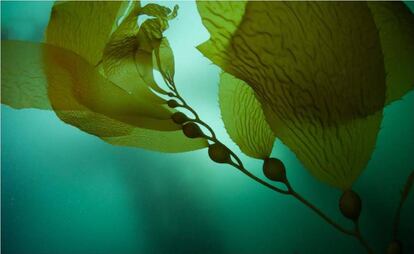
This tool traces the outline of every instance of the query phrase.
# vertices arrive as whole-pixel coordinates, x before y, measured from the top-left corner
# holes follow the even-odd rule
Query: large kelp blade
[[[118,18],[120,9],[124,9],[125,5],[122,1],[67,1],[65,2],[58,2],[53,6],[48,26],[46,32],[46,42],[53,45],[71,50],[83,57],[94,66],[101,60],[104,47],[115,24]]]
[[[149,3],[142,7],[140,11],[140,14],[158,18],[161,19],[168,19],[168,15],[171,13],[171,9],[167,7],[152,3]]]
[[[154,68],[159,71],[162,75],[162,76],[168,80],[173,80],[174,78],[175,70],[174,57],[173,52],[170,46],[168,39],[164,37],[160,43],[160,47],[154,50],[153,56]]]
[[[78,128],[83,131],[101,138],[107,142],[117,145],[129,146],[164,152],[181,152],[190,151],[202,148],[208,145],[205,139],[188,139],[169,119],[162,120],[150,118],[146,119],[137,117],[132,118],[133,111],[122,112],[122,108],[139,106],[126,97],[123,90],[97,76],[97,71],[85,61],[73,53],[66,50],[49,45],[14,41],[2,41],[2,102],[15,108],[30,108],[53,109],[58,117],[63,121]],[[104,93],[109,92],[116,96],[121,95],[121,100],[126,100],[117,106],[117,101]],[[82,82],[100,84],[102,88],[89,87]],[[84,99],[93,96],[91,103]],[[109,109],[101,104],[109,103]],[[152,125],[158,129],[148,129]],[[143,124],[139,121],[149,121]],[[137,127],[142,124],[145,128]],[[107,88],[112,85],[116,88]],[[88,96],[84,97],[85,91]],[[73,67],[78,64],[78,68]],[[92,94],[96,92],[97,96]]]
[[[80,104],[87,107],[93,111],[97,112],[139,127],[161,130],[172,130],[180,128],[172,122],[170,118],[172,112],[165,107],[160,106],[156,107],[138,99],[124,90],[103,77],[94,67],[72,52],[51,46],[43,46],[46,74],[48,78],[48,87],[49,97],[55,110],[66,110],[68,106],[72,109]]]
[[[102,139],[111,144],[120,146],[141,147],[146,149],[155,151],[173,153],[191,151],[201,149],[207,147],[208,143],[205,139],[199,138],[194,139],[190,139],[185,136],[181,130],[179,131],[164,132],[158,131],[149,131],[141,129],[136,128],[129,134],[124,136],[110,137],[106,137]]]
[[[247,1],[197,1],[197,7],[202,19],[202,24],[206,27],[210,34],[210,39],[197,47],[200,52],[214,63],[223,68],[223,65],[227,64],[229,60],[229,56],[227,54],[228,49],[231,45],[232,36],[237,30],[245,12]]]
[[[150,87],[157,92],[163,94],[167,93],[163,88],[159,87],[154,78],[153,74],[154,64],[152,55],[153,55],[154,50],[159,48],[163,37],[163,32],[166,28],[165,24],[168,25],[166,20],[162,20],[158,18],[152,18],[146,20],[141,26],[139,31],[137,35],[139,46],[136,52],[135,57],[136,66],[138,71],[142,78],[147,84]]]
[[[137,10],[137,9],[141,7],[141,4],[139,0],[133,1],[121,1],[122,3],[118,10],[117,18],[115,23],[113,24],[112,33],[116,30],[125,19],[125,18],[129,16],[130,13]]]
[[[283,127],[277,129],[278,133],[278,138],[295,153],[297,157],[308,170],[318,179],[335,187],[345,190],[350,188],[368,164],[375,146],[383,115],[381,111],[365,118],[356,118],[345,123],[329,126],[323,126],[319,124],[310,122],[297,123],[295,120],[283,123]],[[280,119],[275,120],[280,122]]]
[[[229,9],[219,8],[219,3],[201,2],[197,3],[200,14],[211,36],[210,41],[199,46],[202,52],[225,71],[244,81],[252,87],[264,108],[265,115],[275,135],[291,148],[315,177],[339,188],[349,188],[364,168],[373,150],[385,101],[385,71],[378,31],[366,2],[296,2],[284,1],[268,2],[262,1],[245,3],[243,14],[233,18],[228,18]]]
[[[12,107],[17,109],[26,108],[51,109],[50,102],[47,93],[47,79],[43,71],[42,58],[42,51],[32,44],[28,44],[20,48],[20,43],[2,40],[1,43],[1,102]]]
[[[232,139],[240,148],[242,152],[249,156],[260,159],[268,158],[272,150],[275,139],[275,137],[266,120],[260,103],[256,98],[253,90],[244,82],[235,78],[229,74],[222,72],[219,87],[219,100],[222,118],[229,135]]]
[[[2,48],[5,53],[2,58],[7,71],[2,78],[4,84],[3,102],[17,108],[31,107],[48,108],[52,106],[55,111],[81,111],[90,110],[125,122],[138,127],[162,130],[176,130],[180,128],[170,120],[171,110],[164,108],[147,105],[113,84],[98,73],[96,69],[77,55],[70,51],[49,45],[17,41],[2,41]]]
[[[168,94],[165,90],[158,86],[154,79],[153,70],[157,62],[153,60],[153,56],[154,50],[156,55],[159,55],[160,46],[163,40],[163,33],[169,26],[169,21],[177,16],[178,6],[175,6],[173,12],[168,8],[155,4],[149,4],[140,9],[140,14],[143,14],[155,17],[156,18],[151,18],[144,21],[139,30],[137,37],[139,44],[138,50],[135,55],[136,66],[143,80],[154,90],[162,94]]]
[[[379,31],[380,38],[384,59],[385,67],[387,75],[387,79],[386,104],[390,103],[400,98],[406,93],[414,88],[414,15],[403,2],[367,2]]]
[[[160,104],[165,103],[165,100],[155,95],[150,89],[147,84],[142,78],[136,66],[135,57],[136,52],[139,46],[139,42],[136,37],[139,30],[137,23],[137,19],[140,12],[139,5],[130,8],[133,8],[124,18],[121,23],[112,34],[108,42],[105,47],[102,60],[102,66],[105,74],[110,80],[130,93],[138,96],[142,100],[148,101],[148,103],[155,103]],[[153,70],[147,70],[151,72]]]

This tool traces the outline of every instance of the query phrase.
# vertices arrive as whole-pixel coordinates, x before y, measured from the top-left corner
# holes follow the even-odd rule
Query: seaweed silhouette
[[[2,41],[2,103],[15,108],[34,108],[52,110],[63,121],[114,145],[129,146],[164,152],[184,152],[207,148],[209,156],[214,162],[228,164],[258,183],[278,193],[295,198],[339,231],[356,239],[370,254],[375,252],[360,232],[359,218],[362,208],[362,198],[351,188],[366,166],[374,149],[385,107],[400,98],[414,87],[414,16],[402,2],[196,2],[203,23],[210,34],[210,39],[197,47],[199,51],[222,69],[219,87],[219,100],[222,118],[229,135],[244,154],[263,161],[263,173],[266,178],[280,185],[275,185],[251,173],[236,154],[220,141],[214,131],[185,100],[180,94],[174,79],[175,71],[174,54],[164,33],[178,13],[178,5],[173,10],[156,4],[141,5],[139,1],[125,2],[59,2],[54,5],[46,32],[45,43],[34,43],[18,41]],[[354,227],[349,229],[336,222],[296,191],[288,179],[284,163],[278,158],[269,157],[277,138],[291,149],[315,178],[343,191],[338,203],[341,214],[353,222]],[[402,253],[402,243],[397,239],[401,211],[413,185],[414,173],[411,173],[402,191],[400,202],[394,217],[392,235],[387,253]],[[160,86],[154,79],[154,70],[162,75],[165,86]],[[140,15],[150,16],[139,26],[137,20]]]

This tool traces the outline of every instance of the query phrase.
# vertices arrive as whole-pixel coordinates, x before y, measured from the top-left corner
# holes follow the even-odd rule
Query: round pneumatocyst
[[[185,135],[186,136],[190,138],[196,138],[204,136],[199,126],[196,124],[192,122],[190,122],[183,125],[183,132]]]
[[[209,146],[208,151],[209,157],[214,161],[218,163],[226,163],[230,161],[230,153],[228,149],[224,145],[217,143],[216,143]]]
[[[170,108],[174,108],[180,105],[178,103],[176,100],[173,99],[169,99],[171,100],[168,100],[167,104]]]
[[[342,214],[349,219],[354,220],[358,220],[361,210],[362,206],[362,202],[358,194],[355,192],[351,190],[345,190],[339,200],[339,207]]]
[[[176,113],[172,114],[171,119],[172,119],[174,123],[182,125],[180,124],[182,124],[188,121],[188,118],[184,113],[180,112],[174,112]]]
[[[263,167],[263,172],[266,177],[271,180],[274,181],[284,182],[286,179],[286,174],[285,167],[282,161],[278,159],[274,158],[268,158],[264,160]]]

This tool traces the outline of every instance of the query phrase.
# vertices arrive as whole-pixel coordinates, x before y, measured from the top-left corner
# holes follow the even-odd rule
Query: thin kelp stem
[[[177,89],[174,82],[170,79],[170,83],[174,93],[175,97],[181,101],[183,107],[190,111],[195,117],[194,122],[196,122],[207,128],[211,135],[211,137],[205,135],[205,139],[206,138],[214,143],[217,143],[223,145],[229,151],[231,156],[236,162],[236,163],[232,161],[228,163],[236,168],[247,176],[259,183],[279,193],[285,194],[289,194],[288,191],[279,188],[270,184],[254,175],[245,168],[242,162],[238,156],[230,149],[220,141],[218,140],[216,135],[213,129],[206,123],[202,120],[194,109],[188,105],[186,101],[182,98]]]
[[[174,92],[169,95],[179,100],[182,104],[180,106],[190,111],[194,115],[194,119],[191,119],[191,121],[195,122],[205,127],[210,133],[210,135],[203,134],[205,135],[203,137],[210,141],[221,145],[228,149],[232,159],[227,163],[237,169],[244,174],[253,180],[262,185],[274,191],[285,195],[289,195],[293,197],[300,202],[313,211],[326,222],[342,233],[348,235],[355,237],[360,243],[367,251],[367,253],[372,254],[374,253],[372,249],[361,235],[358,222],[355,223],[355,228],[351,230],[345,228],[341,225],[337,223],[313,204],[304,198],[293,189],[291,185],[287,179],[283,182],[287,188],[287,190],[281,189],[267,182],[256,176],[246,169],[243,164],[240,158],[231,150],[220,141],[218,140],[216,135],[214,131],[207,123],[202,120],[194,109],[188,105],[186,101],[182,97],[179,93],[173,80],[168,79],[169,86],[172,90]]]
[[[414,182],[414,170],[413,170],[407,179],[403,189],[401,193],[401,197],[394,217],[392,232],[392,236],[393,240],[397,240],[398,231],[400,222],[401,214],[402,209],[408,196]]]
[[[303,204],[313,211],[329,224],[344,234],[354,236],[355,232],[351,230],[346,229],[334,221],[326,215],[318,208],[310,202],[304,198],[294,190],[293,189],[288,181],[287,181],[286,185],[287,185],[289,192],[290,196],[291,195]]]
[[[362,235],[360,231],[359,221],[355,221],[354,224],[354,236],[366,250],[368,254],[373,254],[374,252],[373,250]]]

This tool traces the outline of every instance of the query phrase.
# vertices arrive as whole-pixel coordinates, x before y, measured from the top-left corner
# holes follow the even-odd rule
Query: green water
[[[259,185],[227,165],[216,165],[208,159],[206,150],[181,154],[165,154],[137,149],[111,146],[62,122],[51,112],[35,110],[14,110],[6,106],[1,107],[1,154],[1,199],[2,215],[1,236],[2,254],[105,254],[224,253],[228,254],[243,253],[249,254],[284,253],[365,253],[355,240],[338,232],[292,198],[281,196]],[[414,91],[387,108],[376,148],[371,161],[354,188],[363,197],[363,214],[361,219],[363,232],[379,253],[388,244],[392,216],[398,200],[399,191],[410,171],[414,169]],[[202,25],[193,2],[180,2],[179,17],[172,22],[167,34],[176,56],[177,84],[183,95],[217,132],[220,138],[241,154],[228,137],[221,122],[217,100],[218,69],[199,53],[194,47],[207,39],[209,35]],[[52,2],[2,2],[2,38],[41,41],[47,23]],[[338,214],[337,201],[340,192],[313,179],[284,145],[277,141],[273,153],[287,164],[289,178],[297,190],[343,224],[352,226]],[[414,253],[414,195],[411,195],[402,215],[400,235],[405,244],[406,253]],[[247,167],[261,177],[261,162],[241,156]],[[173,6],[171,2],[163,2],[164,5]]]

